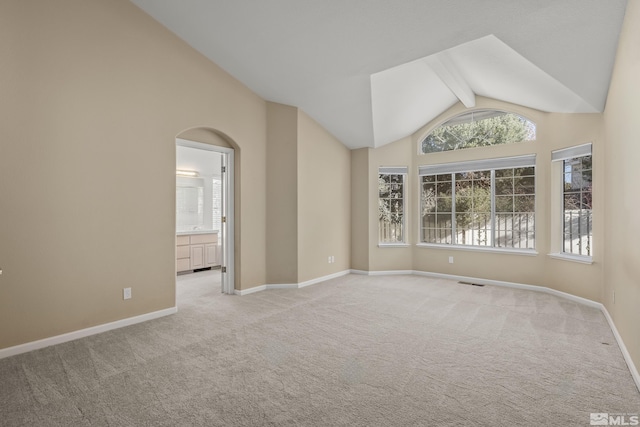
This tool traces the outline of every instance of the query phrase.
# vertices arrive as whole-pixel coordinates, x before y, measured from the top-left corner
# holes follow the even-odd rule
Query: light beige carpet
[[[203,272],[178,278],[179,312],[175,315],[7,359],[0,360],[0,426],[294,426],[588,426],[591,412],[632,413],[640,412],[640,396],[604,316],[598,310],[542,293],[487,286],[479,287],[413,276],[368,277],[352,275],[301,289],[266,291],[242,297],[220,295],[218,273]]]

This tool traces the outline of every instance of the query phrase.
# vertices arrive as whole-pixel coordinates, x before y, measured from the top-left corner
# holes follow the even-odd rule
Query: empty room
[[[640,206],[634,171],[640,166],[640,3],[636,0],[452,1],[318,1],[1,0],[0,11],[0,426],[496,426],[640,425],[640,225],[636,221]]]

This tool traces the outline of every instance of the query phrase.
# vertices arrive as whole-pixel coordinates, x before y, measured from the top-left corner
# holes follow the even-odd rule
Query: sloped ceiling
[[[381,146],[410,134],[459,101],[472,108],[476,94],[550,112],[600,112],[604,108],[619,35],[627,0],[400,0],[130,0],[135,4],[265,99],[301,108],[350,148]]]

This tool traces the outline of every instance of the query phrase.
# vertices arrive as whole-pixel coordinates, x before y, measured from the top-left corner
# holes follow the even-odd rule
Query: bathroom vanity
[[[176,271],[179,273],[220,266],[220,248],[218,245],[218,231],[200,231],[198,232],[178,232],[176,238]]]

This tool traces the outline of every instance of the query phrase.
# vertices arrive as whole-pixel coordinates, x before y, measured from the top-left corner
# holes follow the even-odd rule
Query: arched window
[[[422,154],[445,151],[512,143],[535,140],[536,136],[536,127],[534,123],[527,119],[516,114],[497,110],[478,110],[467,112],[450,119],[432,131],[421,143],[420,148]]]

